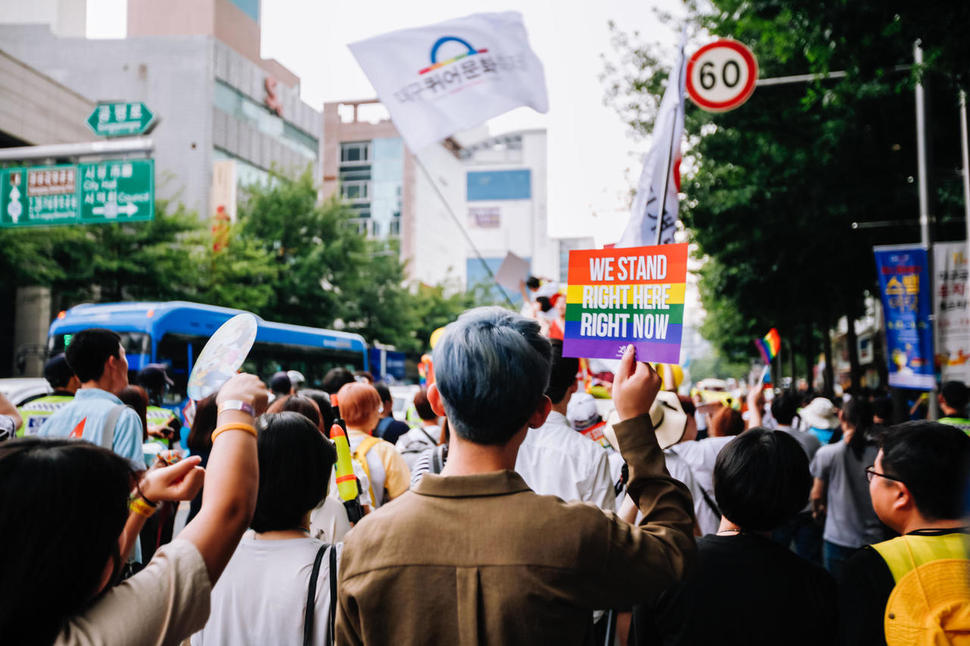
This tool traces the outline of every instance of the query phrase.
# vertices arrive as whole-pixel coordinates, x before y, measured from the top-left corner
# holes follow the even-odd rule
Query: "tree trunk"
[[[804,349],[806,376],[807,385],[810,390],[814,390],[814,373],[815,357],[814,353],[815,349],[813,329],[814,327],[812,321],[808,320],[806,323],[804,334]]]
[[[850,389],[854,394],[861,386],[861,369],[858,356],[858,339],[854,327],[854,320],[852,316],[847,315],[847,347],[850,366]]]
[[[822,328],[822,336],[823,350],[825,361],[825,367],[823,373],[823,396],[830,398],[834,397],[834,371],[830,330],[828,321],[824,321]]]

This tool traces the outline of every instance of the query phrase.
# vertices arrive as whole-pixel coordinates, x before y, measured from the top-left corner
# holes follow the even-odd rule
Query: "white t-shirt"
[[[736,436],[727,436],[725,437],[709,437],[704,439],[679,443],[671,448],[687,462],[696,481],[714,500],[713,485],[713,469],[717,456],[722,448]]]
[[[705,500],[699,484],[687,462],[671,448],[664,451],[665,460],[667,469],[671,476],[685,484],[691,492],[696,519],[702,535],[717,533],[720,522],[720,518]]]
[[[57,637],[54,646],[90,646],[108,644],[178,645],[184,639],[203,626],[209,613],[210,581],[204,560],[193,542],[177,538],[158,550],[149,563],[141,572],[112,588],[80,615],[73,617]]]
[[[244,536],[212,592],[211,613],[205,627],[191,638],[192,646],[214,645],[261,646],[268,644],[302,644],[304,617],[309,582],[314,560],[323,542],[310,537],[279,540],[259,540],[251,529]],[[319,571],[315,595],[314,644],[324,644],[329,626],[330,593],[329,576],[329,554],[325,553]]]

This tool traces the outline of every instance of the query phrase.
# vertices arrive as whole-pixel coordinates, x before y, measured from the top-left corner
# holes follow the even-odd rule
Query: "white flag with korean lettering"
[[[543,114],[549,109],[543,66],[530,47],[521,14],[517,12],[475,14],[423,27],[395,31],[351,44],[349,48],[376,90],[379,98],[389,111],[392,120],[412,152],[416,153],[430,144],[520,106],[528,106]]]
[[[631,247],[657,244],[657,225],[660,200],[665,200],[660,244],[673,243],[679,208],[678,192],[680,187],[681,140],[683,136],[686,69],[685,53],[686,29],[681,40],[676,66],[671,70],[666,89],[657,114],[651,146],[644,158],[644,164],[628,223],[616,247]],[[664,184],[666,180],[667,188],[664,198]]]

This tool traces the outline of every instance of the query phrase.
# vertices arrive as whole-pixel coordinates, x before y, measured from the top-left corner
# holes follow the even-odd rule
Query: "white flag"
[[[549,107],[542,63],[531,49],[521,15],[517,12],[476,14],[423,27],[396,31],[351,44],[349,48],[376,90],[380,100],[386,106],[395,125],[412,152],[416,153],[428,145],[520,106],[529,106],[539,112],[546,112]]]
[[[631,217],[616,247],[627,247],[653,245],[657,243],[657,225],[659,206],[664,190],[664,181],[667,186],[660,244],[673,243],[678,215],[679,168],[681,159],[681,142],[683,134],[686,69],[685,53],[686,29],[681,40],[677,62],[670,74],[667,87],[659,108],[650,149],[644,157],[644,164],[631,210]]]

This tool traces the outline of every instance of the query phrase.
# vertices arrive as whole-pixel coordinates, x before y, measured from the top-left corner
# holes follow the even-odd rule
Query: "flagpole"
[[[434,180],[420,157],[414,153],[413,157],[440,199],[446,210],[449,214],[491,279],[498,287],[510,307],[514,308],[515,306],[504,287],[495,280],[495,276],[491,269],[475,245],[467,231],[455,213],[450,204]]]
[[[665,169],[662,191],[658,211],[656,240],[655,243],[658,246],[662,244],[661,239],[666,208],[666,202],[672,164],[674,140],[676,131],[676,126],[671,127],[671,135]],[[682,41],[678,61],[678,89],[682,86],[683,82],[684,64],[684,50]],[[674,125],[676,123],[677,113],[682,109],[683,105],[682,101],[678,101],[674,117]]]

